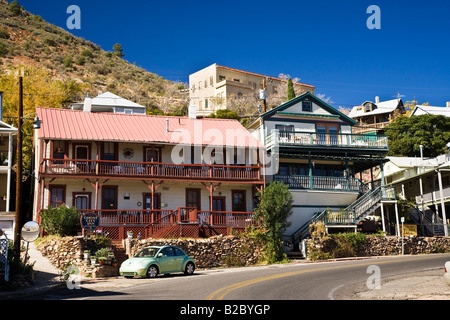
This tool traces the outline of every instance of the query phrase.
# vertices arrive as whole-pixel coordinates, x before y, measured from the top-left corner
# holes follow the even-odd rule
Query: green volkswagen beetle
[[[153,278],[160,274],[168,274],[178,272],[183,272],[187,275],[192,275],[196,267],[195,260],[189,256],[182,250],[175,246],[168,245],[164,246],[150,246],[141,250],[133,257],[123,262],[119,270],[120,275],[126,278],[132,278],[135,276]]]

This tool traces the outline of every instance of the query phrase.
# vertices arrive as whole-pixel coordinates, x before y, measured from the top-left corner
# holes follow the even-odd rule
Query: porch
[[[349,192],[359,192],[362,187],[360,180],[352,177],[347,178],[343,177],[312,176],[302,175],[291,175],[287,176],[281,175],[276,175],[274,178],[275,181],[280,181],[287,185],[291,189],[300,190],[302,189],[319,190],[348,191]]]
[[[133,238],[137,238],[139,234],[143,238],[176,238],[180,237],[195,238],[209,237],[215,235],[221,234],[226,235],[242,232],[248,227],[257,225],[254,220],[253,212],[211,211],[203,211],[188,207],[180,207],[174,210],[77,210],[82,214],[89,212],[96,213],[99,217],[99,229],[113,240],[122,240],[126,238],[128,232],[133,232]]]
[[[260,166],[254,166],[228,165],[175,164],[156,162],[137,162],[98,160],[70,159],[47,159],[42,160],[39,169],[41,176],[60,177],[92,177],[107,178],[111,177],[118,178],[135,178],[139,179],[148,178],[180,180],[191,180],[244,181],[262,181]]]
[[[349,134],[351,133],[313,132],[287,131],[278,131],[276,130],[267,136],[265,144],[268,150],[276,146],[305,147],[336,148],[384,151],[388,151],[388,140],[387,136],[381,135]]]

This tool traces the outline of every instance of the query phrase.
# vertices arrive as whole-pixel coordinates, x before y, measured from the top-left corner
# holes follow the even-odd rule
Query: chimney
[[[90,113],[92,109],[92,99],[89,95],[89,91],[88,90],[87,95],[84,102],[83,111],[86,112]]]
[[[446,108],[449,109],[450,109],[450,101],[446,102]]]
[[[169,119],[166,119],[166,132],[170,132],[169,129]]]
[[[375,99],[375,104],[379,104],[380,103],[379,96],[376,96]]]
[[[3,92],[0,91],[0,121],[3,121]]]

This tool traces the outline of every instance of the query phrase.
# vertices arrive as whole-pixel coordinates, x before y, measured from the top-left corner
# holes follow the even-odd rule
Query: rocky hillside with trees
[[[0,0],[0,57],[1,81],[5,82],[9,78],[14,78],[17,83],[18,74],[23,73],[25,84],[28,73],[38,73],[45,77],[49,87],[56,87],[52,97],[61,96],[50,103],[49,107],[66,107],[72,102],[83,100],[87,91],[91,91],[91,96],[96,96],[102,92],[109,91],[148,107],[150,113],[171,112],[186,106],[188,94],[184,94],[180,91],[186,87],[183,83],[176,83],[166,80],[162,77],[138,67],[126,61],[126,52],[119,43],[114,45],[111,51],[105,51],[99,46],[87,40],[75,36],[65,30],[47,22],[40,16],[31,14],[16,1]],[[8,95],[13,93],[4,88],[0,87],[5,93],[7,113],[9,106]],[[37,94],[38,89],[29,89],[28,94]]]

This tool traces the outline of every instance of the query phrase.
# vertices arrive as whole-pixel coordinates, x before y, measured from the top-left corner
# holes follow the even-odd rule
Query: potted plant
[[[90,251],[88,250],[86,250],[82,253],[84,254],[84,258],[85,260],[89,260],[90,256]]]
[[[5,201],[7,200],[7,196],[4,192],[3,194],[1,194],[2,199]]]
[[[97,257],[93,256],[91,256],[90,259],[91,265],[95,265],[97,262]]]
[[[131,231],[127,231],[127,235],[128,239],[130,239],[131,240],[133,236],[133,232]]]
[[[105,257],[100,257],[99,256],[98,261],[100,265],[104,265],[105,263]]]

